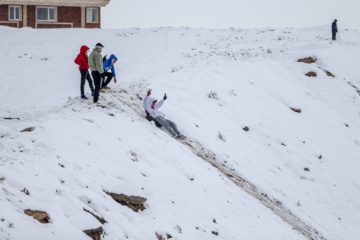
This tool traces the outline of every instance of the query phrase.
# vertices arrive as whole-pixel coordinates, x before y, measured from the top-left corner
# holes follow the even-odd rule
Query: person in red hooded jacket
[[[81,74],[81,82],[80,86],[81,96],[82,99],[88,99],[85,94],[84,92],[85,80],[87,80],[89,84],[89,86],[92,92],[92,96],[94,93],[94,89],[93,82],[91,78],[88,70],[89,68],[88,61],[88,57],[87,53],[89,49],[90,48],[84,45],[80,48],[80,52],[74,61],[75,63],[79,65],[79,69]]]

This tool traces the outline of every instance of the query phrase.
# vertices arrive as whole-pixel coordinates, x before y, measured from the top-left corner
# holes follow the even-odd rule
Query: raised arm
[[[163,104],[164,102],[167,98],[167,96],[165,92],[163,99],[158,103],[157,103],[155,107],[156,107],[156,109],[160,108]]]
[[[145,96],[144,100],[143,101],[143,105],[144,109],[148,111],[149,105],[148,100],[149,102],[149,96]]]
[[[150,88],[147,92],[147,94],[144,99],[143,102],[143,106],[146,111],[148,111],[148,110],[150,107],[149,101],[149,97],[151,94],[151,90]]]

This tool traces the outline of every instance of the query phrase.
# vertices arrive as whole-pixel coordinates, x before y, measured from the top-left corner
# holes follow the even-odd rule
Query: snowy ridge
[[[102,239],[203,239],[299,239],[356,240],[359,233],[358,226],[360,211],[359,159],[360,151],[359,96],[360,82],[357,71],[360,53],[360,33],[356,31],[345,31],[341,33],[343,41],[331,42],[328,27],[301,29],[234,29],[216,30],[177,28],[110,30],[88,30],[78,29],[50,30],[14,29],[2,27],[0,46],[3,56],[0,60],[3,72],[7,72],[1,80],[0,94],[5,98],[0,107],[1,117],[19,117],[20,120],[0,120],[0,239],[91,239],[83,231],[102,227]],[[115,54],[119,59],[115,66],[119,83],[110,85],[111,90],[100,95],[99,105],[79,98],[79,73],[73,61],[81,45],[85,44],[91,47],[99,41],[105,45],[104,54]],[[161,110],[165,116],[175,122],[189,140],[180,143],[145,119],[141,101],[148,88],[152,88],[154,97],[161,97],[167,92],[168,98]],[[108,193],[145,197],[144,210],[136,212],[116,202]],[[49,223],[41,223],[24,213],[26,209],[45,211],[50,215]],[[317,61],[311,64],[299,63],[298,58],[312,57]],[[317,73],[316,77],[304,76],[309,72]],[[31,126],[32,132],[21,132]],[[87,84],[85,93],[90,96]],[[302,110],[295,113],[291,108]],[[335,76],[328,76],[327,71]]]

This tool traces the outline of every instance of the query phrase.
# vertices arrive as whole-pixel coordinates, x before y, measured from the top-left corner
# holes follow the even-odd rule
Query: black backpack
[[[148,121],[152,122],[150,121],[154,121],[156,126],[157,127],[161,128],[163,126],[156,121],[155,120],[145,109],[146,115],[145,119],[146,118]]]

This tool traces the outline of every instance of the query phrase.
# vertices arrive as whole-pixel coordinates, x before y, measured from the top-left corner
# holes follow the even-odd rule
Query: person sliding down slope
[[[158,103],[157,104],[157,99],[150,97],[151,93],[151,89],[149,89],[147,93],[147,95],[144,99],[143,104],[146,114],[150,116],[155,121],[162,126],[164,126],[167,131],[173,136],[177,139],[186,139],[186,137],[181,134],[178,130],[175,123],[169,120],[164,118],[158,110],[163,104],[164,102],[167,98],[166,94],[165,94],[163,99]]]

